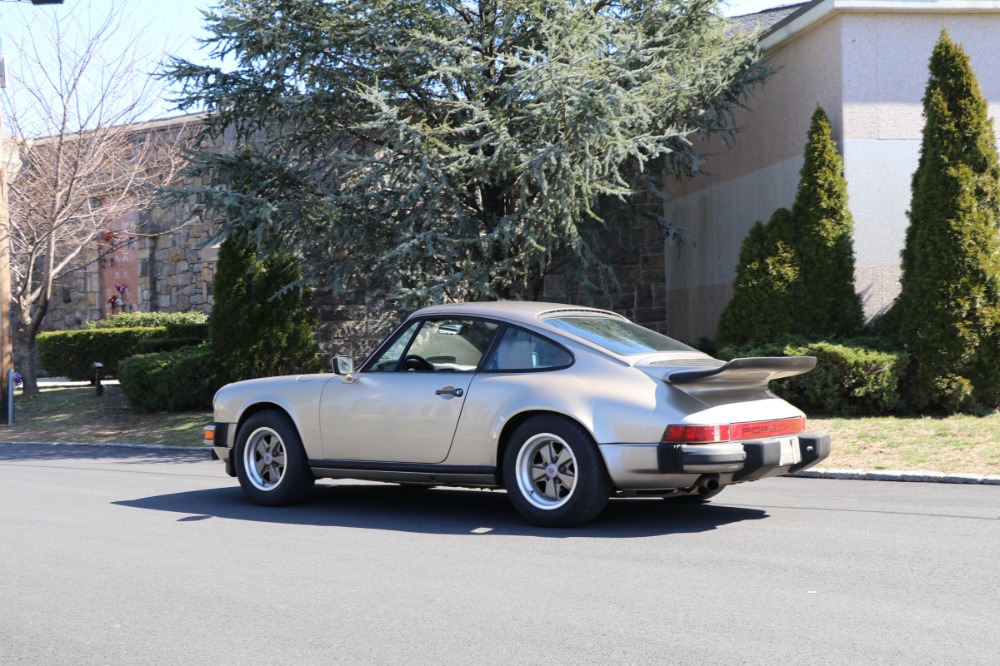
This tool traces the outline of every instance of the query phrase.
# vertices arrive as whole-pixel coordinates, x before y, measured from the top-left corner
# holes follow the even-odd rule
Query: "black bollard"
[[[91,365],[95,372],[95,388],[96,396],[101,397],[104,393],[104,388],[102,384],[102,370],[104,366],[101,362],[96,361]]]

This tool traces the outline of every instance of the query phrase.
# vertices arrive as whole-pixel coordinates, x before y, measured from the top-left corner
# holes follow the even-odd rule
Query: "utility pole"
[[[11,297],[10,288],[10,226],[7,185],[7,172],[8,154],[5,147],[4,140],[2,107],[0,107],[0,423],[10,424],[12,420],[13,395],[10,388],[13,384],[10,377],[14,370],[13,363],[13,345],[12,326],[10,314]],[[6,88],[6,56],[0,44],[0,88]],[[63,0],[30,0],[32,5],[48,5],[62,4]]]

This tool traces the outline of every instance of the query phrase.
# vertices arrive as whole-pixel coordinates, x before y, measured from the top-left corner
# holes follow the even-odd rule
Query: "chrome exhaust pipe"
[[[699,477],[695,484],[695,488],[698,494],[703,494],[717,490],[720,486],[718,474],[704,474]]]

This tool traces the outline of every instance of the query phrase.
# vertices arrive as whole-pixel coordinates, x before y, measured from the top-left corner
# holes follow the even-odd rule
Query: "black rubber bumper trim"
[[[801,462],[792,466],[789,470],[791,472],[797,472],[811,467],[825,459],[831,454],[831,439],[829,433],[804,433],[798,435],[801,458]]]
[[[743,446],[746,456],[743,469],[733,475],[733,481],[753,480],[762,477],[770,471],[778,467],[780,463],[781,453],[781,441],[776,439],[744,442]]]
[[[744,453],[720,452],[712,451],[710,447],[688,446],[682,444],[662,443],[657,446],[657,456],[658,472],[663,473],[685,473],[685,466],[730,465],[744,461]]]
[[[486,475],[493,474],[496,470],[494,466],[451,465],[415,463],[381,462],[346,460],[309,460],[309,467],[319,469],[358,470],[370,471],[399,472],[433,474],[473,474]]]

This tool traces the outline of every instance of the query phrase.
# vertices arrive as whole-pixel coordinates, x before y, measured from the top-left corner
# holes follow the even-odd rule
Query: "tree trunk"
[[[17,314],[13,329],[14,345],[17,350],[21,360],[21,368],[14,368],[23,376],[23,395],[28,396],[38,395],[39,391],[37,379],[39,371],[37,358],[36,339],[43,319],[48,310],[48,300],[43,294],[35,308],[35,312],[31,313],[30,302],[25,310],[24,304],[19,301],[15,301]]]
[[[23,395],[28,396],[38,395],[39,391],[37,379],[38,369],[36,360],[35,337],[32,327],[25,325],[22,319],[18,317],[14,332],[14,344],[21,362],[21,366],[14,369],[23,376]]]

